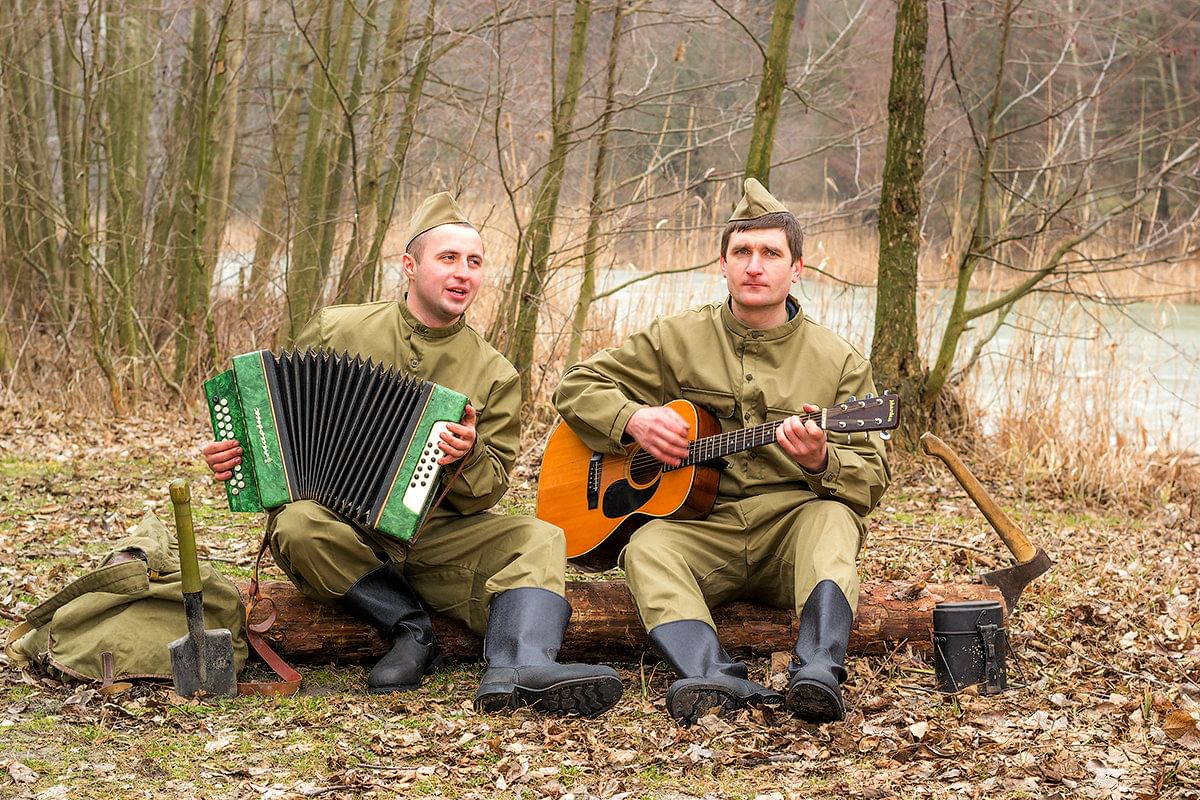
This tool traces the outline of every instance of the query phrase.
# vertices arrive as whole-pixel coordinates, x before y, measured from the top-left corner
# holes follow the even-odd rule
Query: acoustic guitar
[[[722,433],[717,419],[710,412],[684,399],[666,404],[689,423],[689,454],[678,467],[664,465],[635,443],[614,454],[595,453],[562,421],[551,434],[544,454],[538,486],[537,516],[562,528],[566,533],[567,559],[587,571],[603,571],[616,565],[619,553],[636,529],[653,518],[700,519],[709,513],[716,499],[723,456],[773,444],[780,420]],[[798,416],[816,422],[823,430],[850,434],[880,431],[881,438],[888,438],[899,421],[900,401],[897,395],[887,392],[880,396],[853,397],[835,406]]]

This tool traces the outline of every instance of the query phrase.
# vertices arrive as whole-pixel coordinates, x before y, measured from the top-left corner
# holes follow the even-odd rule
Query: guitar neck
[[[775,436],[777,430],[784,420],[778,420],[750,427],[698,439],[692,442],[689,447],[689,455],[676,467],[669,467],[665,469],[674,469],[686,467],[716,459],[735,453],[767,445],[776,441]],[[798,415],[802,421],[815,421],[822,430],[826,428],[823,409],[818,411]]]

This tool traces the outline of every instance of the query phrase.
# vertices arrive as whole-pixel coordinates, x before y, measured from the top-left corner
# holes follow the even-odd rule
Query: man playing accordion
[[[479,290],[484,262],[482,239],[448,192],[426,198],[410,221],[402,263],[409,287],[403,300],[325,307],[301,330],[294,343],[297,349],[312,347],[356,354],[465,394],[470,400],[460,424],[451,424],[441,438],[442,466],[462,461],[460,473],[416,540],[409,544],[346,519],[312,500],[296,500],[268,512],[268,539],[275,560],[301,592],[317,601],[338,606],[377,628],[393,647],[368,674],[368,690],[378,693],[413,689],[441,662],[426,607],[456,619],[484,638],[485,673],[475,699],[476,709],[489,712],[527,704],[541,711],[596,715],[615,705],[622,693],[622,682],[611,667],[557,663],[555,658],[572,610],[564,597],[565,543],[561,529],[534,518],[489,512],[504,494],[518,452],[520,391],[518,372],[464,321]],[[211,442],[200,449],[217,480],[227,480],[242,454],[236,442]]]

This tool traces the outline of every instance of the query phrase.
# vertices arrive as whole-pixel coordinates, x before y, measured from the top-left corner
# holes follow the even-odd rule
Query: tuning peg
[[[891,436],[891,431],[884,430],[879,432],[879,435],[882,440],[890,440]]]
[[[864,397],[864,399],[869,400],[874,399],[875,395],[872,393],[867,393]]]
[[[857,398],[855,396],[851,396],[848,398],[848,402],[856,402]]]

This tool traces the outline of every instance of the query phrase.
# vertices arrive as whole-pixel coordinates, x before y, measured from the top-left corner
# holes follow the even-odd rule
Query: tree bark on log
[[[338,609],[308,600],[288,582],[263,582],[260,589],[260,603],[251,616],[251,623],[259,623],[274,611],[277,617],[263,637],[288,660],[299,663],[326,663],[336,661],[366,661],[381,656],[387,648],[375,630]],[[923,584],[899,581],[863,584],[849,650],[856,653],[883,652],[892,643],[908,640],[917,647],[930,648],[933,607],[938,603],[968,600],[994,600],[1004,605],[999,589],[981,584]],[[623,580],[590,580],[567,582],[567,597],[574,611],[559,658],[565,661],[636,661],[648,647],[646,635]],[[793,649],[799,624],[793,611],[737,601],[713,611],[722,643],[729,652],[762,654]],[[434,614],[434,632],[443,654],[452,659],[478,659],[481,655],[481,639],[455,620]],[[245,598],[247,584],[240,587]]]

